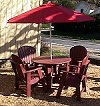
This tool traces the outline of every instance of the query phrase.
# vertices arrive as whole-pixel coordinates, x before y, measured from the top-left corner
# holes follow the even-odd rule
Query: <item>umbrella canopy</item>
[[[95,20],[95,19],[91,17],[84,14],[80,13],[68,8],[64,7],[60,5],[58,5],[49,1],[49,2],[40,6],[36,8],[26,12],[8,20],[8,23],[58,23],[73,22],[81,22]]]
[[[49,2],[38,7],[34,9],[28,11],[24,13],[12,18],[8,20],[8,23],[39,23],[37,24],[42,23],[58,23],[73,22],[79,22],[90,21],[95,20],[95,19],[91,17],[84,14],[80,13],[68,8],[64,7],[60,5],[58,5],[49,1]],[[51,36],[51,26],[50,28],[50,42],[51,56],[51,60],[52,58],[52,51]]]

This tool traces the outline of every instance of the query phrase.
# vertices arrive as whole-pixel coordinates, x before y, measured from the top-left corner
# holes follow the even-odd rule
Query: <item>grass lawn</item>
[[[88,27],[84,29],[86,30],[80,28],[80,26],[78,26],[79,28],[80,29],[76,28],[75,27],[75,26],[71,26],[70,24],[69,28],[65,26],[61,27],[64,28],[65,28],[67,29],[62,29],[62,31],[60,27],[60,30],[56,29],[57,30],[52,30],[52,36],[54,36],[58,38],[63,38],[67,39],[66,38],[70,39],[83,40],[87,40],[91,42],[97,43],[99,46],[100,42],[100,30],[98,29],[100,29],[98,26],[97,28],[93,26],[92,23],[91,25],[92,27]],[[63,49],[59,47],[58,50],[53,50],[53,55],[56,56],[69,56],[69,53],[63,50],[62,52],[61,49]],[[50,57],[50,51],[49,49],[51,48],[47,47],[44,46],[42,50],[41,55],[49,55]],[[49,35],[50,34],[49,30],[47,31],[43,31],[41,32],[45,35]],[[43,29],[44,27],[44,29],[49,27],[49,24],[44,24]],[[92,52],[90,52],[91,56],[94,55]],[[95,54],[95,56],[100,56],[97,54]],[[94,27],[95,28],[94,29],[92,28]],[[57,49],[56,46],[55,48]],[[73,29],[71,28],[73,27]]]

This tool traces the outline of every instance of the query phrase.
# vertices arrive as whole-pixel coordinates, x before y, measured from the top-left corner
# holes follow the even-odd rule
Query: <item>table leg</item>
[[[53,79],[53,83],[58,83],[59,82],[59,78],[58,74],[57,65],[53,65],[53,76],[54,74]]]
[[[52,83],[52,74],[51,76],[52,72],[52,67],[45,66],[43,67],[45,74],[47,85],[48,92],[49,91],[51,91]]]

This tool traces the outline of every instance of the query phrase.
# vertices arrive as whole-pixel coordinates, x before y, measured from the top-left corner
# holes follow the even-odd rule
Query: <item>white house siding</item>
[[[7,23],[7,19],[8,20],[13,17],[27,11],[40,5],[43,3],[43,0],[0,0],[0,59],[5,59],[9,58],[12,53],[16,53],[17,55],[17,50],[20,46],[25,45],[29,45],[36,46],[37,51],[37,55],[40,55],[40,43],[40,39],[38,32],[38,25],[36,24],[24,24],[18,23],[20,24],[13,23],[15,24]],[[38,37],[38,41],[37,39]]]

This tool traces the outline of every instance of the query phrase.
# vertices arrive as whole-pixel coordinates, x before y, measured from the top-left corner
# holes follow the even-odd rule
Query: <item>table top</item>
[[[52,61],[50,57],[51,56],[40,56],[35,58],[32,60],[36,63],[40,64],[44,64],[47,65],[45,64],[50,65],[56,65],[63,64],[67,63],[71,61],[71,58],[59,56],[53,56]]]

